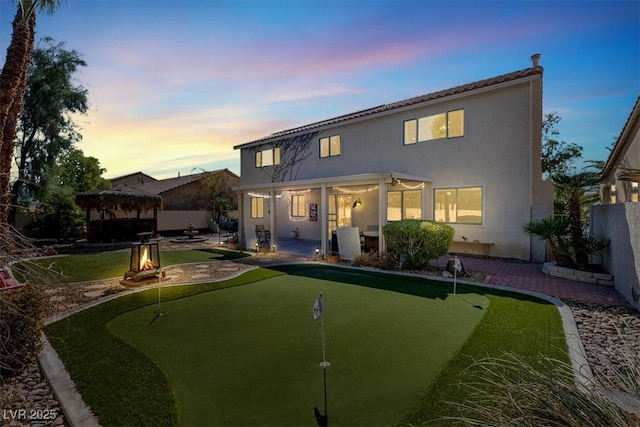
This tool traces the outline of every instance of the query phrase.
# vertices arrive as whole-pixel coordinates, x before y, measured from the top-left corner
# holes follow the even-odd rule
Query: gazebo
[[[137,240],[137,234],[143,232],[151,232],[155,235],[157,231],[157,225],[158,209],[162,209],[162,197],[127,185],[121,184],[111,188],[86,192],[76,195],[76,204],[85,209],[88,235],[89,241],[105,242],[122,241],[132,241]],[[153,210],[153,215],[148,214]],[[135,212],[135,216],[130,215]]]

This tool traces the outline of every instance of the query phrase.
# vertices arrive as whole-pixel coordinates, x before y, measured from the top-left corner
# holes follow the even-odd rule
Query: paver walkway
[[[480,258],[459,256],[466,270],[482,272],[486,274],[484,284],[496,285],[531,291],[555,297],[565,301],[573,301],[591,303],[607,306],[631,307],[630,305],[614,287],[610,286],[586,283],[550,276],[542,273],[542,264],[540,263]],[[430,263],[435,267],[444,268],[450,257],[444,256]]]

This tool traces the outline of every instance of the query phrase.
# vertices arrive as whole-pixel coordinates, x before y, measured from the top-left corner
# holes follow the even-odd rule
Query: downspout
[[[276,210],[277,200],[274,189],[272,186],[269,190],[270,204],[271,208],[270,217],[270,223],[269,228],[271,231],[271,240],[270,242],[271,246],[270,251],[274,245],[277,245],[277,237],[276,222],[277,208]]]
[[[387,204],[386,197],[387,192],[386,187],[386,181],[385,177],[380,177],[378,187],[378,201],[379,199],[378,208],[378,250],[380,254],[387,249],[384,246],[384,238],[382,230],[383,226],[386,222],[386,218],[385,209]]]

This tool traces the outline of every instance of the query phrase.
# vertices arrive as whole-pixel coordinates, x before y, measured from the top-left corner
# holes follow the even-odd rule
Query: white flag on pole
[[[313,306],[313,319],[316,320],[321,316],[323,312],[322,295],[321,293],[316,300]]]
[[[458,257],[456,256],[455,255],[454,260],[453,268],[459,272],[463,271],[462,270],[462,265]]]

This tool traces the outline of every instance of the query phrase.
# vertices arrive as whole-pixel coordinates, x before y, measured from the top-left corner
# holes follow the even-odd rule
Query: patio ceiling
[[[283,182],[267,183],[248,185],[242,185],[231,187],[235,191],[263,189],[273,189],[277,190],[284,189],[301,189],[313,187],[321,187],[324,183],[328,186],[345,185],[349,186],[368,185],[379,183],[380,179],[384,179],[386,183],[391,184],[393,178],[403,181],[428,182],[433,182],[428,178],[399,172],[391,171],[392,172],[361,174],[322,178]]]

